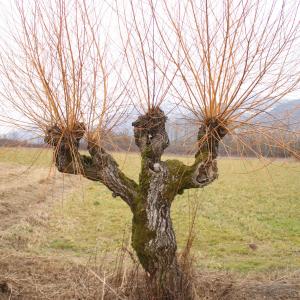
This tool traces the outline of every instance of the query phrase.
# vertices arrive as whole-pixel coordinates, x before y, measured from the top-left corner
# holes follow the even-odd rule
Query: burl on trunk
[[[199,146],[193,165],[188,166],[177,160],[162,161],[161,157],[164,151],[169,146],[169,141],[165,126],[167,118],[162,110],[158,108],[139,117],[133,124],[135,142],[141,152],[141,169],[138,183],[129,178],[120,170],[116,161],[103,148],[92,141],[88,141],[88,148],[90,156],[81,155],[78,151],[79,142],[85,132],[84,124],[80,123],[72,132],[66,133],[56,126],[49,128],[46,134],[45,141],[55,147],[56,166],[61,173],[80,174],[91,180],[99,181],[112,191],[113,195],[122,198],[129,206],[133,214],[132,227],[132,245],[144,269],[161,286],[167,285],[171,289],[172,282],[180,273],[177,263],[176,254],[177,246],[170,213],[171,205],[176,195],[182,193],[186,189],[204,187],[218,177],[216,160],[218,144],[222,137],[226,134],[226,130],[214,120],[210,120],[205,126],[200,126],[198,136]]]

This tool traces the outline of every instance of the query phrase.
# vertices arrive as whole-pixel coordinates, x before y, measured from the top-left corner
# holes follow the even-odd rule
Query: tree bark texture
[[[201,188],[215,180],[218,176],[216,159],[219,140],[226,134],[223,128],[213,120],[206,126],[200,127],[198,137],[199,149],[195,156],[194,165],[188,166],[177,160],[162,161],[161,156],[169,144],[168,136],[165,129],[166,117],[162,110],[158,108],[141,116],[133,123],[135,142],[141,152],[141,169],[138,183],[127,177],[119,168],[117,162],[102,147],[89,140],[88,147],[90,156],[81,155],[78,150],[79,142],[85,133],[84,125],[79,123],[72,133],[65,134],[56,126],[49,128],[44,140],[55,147],[56,166],[61,173],[80,174],[91,180],[99,181],[112,191],[113,195],[122,198],[129,206],[133,214],[132,227],[132,245],[145,271],[161,285],[167,284],[170,289],[173,279],[179,274],[176,257],[177,246],[170,213],[172,202],[177,194],[183,193],[185,189],[196,188]]]

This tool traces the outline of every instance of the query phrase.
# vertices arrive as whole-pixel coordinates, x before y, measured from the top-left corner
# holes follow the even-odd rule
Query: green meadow
[[[194,240],[192,250],[197,266],[202,269],[227,270],[248,273],[295,270],[300,268],[300,162],[285,160],[275,161],[268,165],[256,159],[243,159],[220,158],[218,163],[219,169],[219,178],[212,184],[200,190],[189,190],[175,199],[172,209],[172,217],[177,237],[179,253],[184,248],[188,238],[194,213],[196,214],[193,230]],[[120,198],[113,198],[109,190],[99,183],[83,181],[82,186],[61,201],[58,199],[56,204],[51,209],[48,225],[44,228],[39,241],[33,242],[29,251],[50,255],[68,256],[77,259],[87,259],[96,254],[113,256],[123,244],[129,244],[131,225],[131,211]],[[32,149],[10,149],[0,148],[0,162],[24,165],[31,167],[50,168],[52,157],[50,150]],[[115,153],[114,156],[125,173],[134,179],[138,178],[140,163],[138,154],[130,153]],[[179,157],[175,157],[187,163],[192,161],[191,157]],[[36,229],[31,228],[31,233]]]

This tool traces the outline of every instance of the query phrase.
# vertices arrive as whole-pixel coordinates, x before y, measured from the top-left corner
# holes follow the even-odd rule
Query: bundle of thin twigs
[[[103,133],[110,130],[119,122],[127,107],[125,85],[124,78],[119,77],[122,72],[122,55],[118,53],[110,54],[109,49],[109,37],[102,24],[106,12],[102,6],[97,7],[89,5],[86,1],[72,1],[57,0],[53,1],[16,1],[14,10],[18,12],[18,17],[15,18],[11,35],[10,45],[6,44],[1,48],[1,74],[2,88],[1,93],[2,103],[6,108],[5,115],[2,111],[2,117],[7,123],[14,124],[18,127],[29,129],[41,129],[43,133],[50,127],[55,125],[59,127],[63,134],[71,134],[77,127],[79,122],[83,122],[88,134],[93,134],[94,139],[101,140]]]
[[[298,89],[300,80],[299,31],[299,1],[230,0],[216,1],[212,0],[156,1],[128,1],[116,0],[104,5],[92,1],[72,1],[62,0],[23,2],[15,2],[19,15],[18,32],[14,31],[12,47],[2,48],[1,62],[2,100],[13,114],[6,116],[6,122],[14,123],[23,127],[34,125],[44,131],[52,125],[57,125],[62,132],[72,134],[79,122],[84,122],[87,134],[100,141],[103,137],[103,133],[113,129],[133,103],[138,113],[147,113],[161,108],[168,113],[175,110],[197,126],[212,128],[212,123],[221,125],[242,144],[247,144],[243,136],[256,132],[264,136],[269,144],[275,144],[296,155],[286,137],[294,138],[300,133],[284,125],[285,121],[265,121],[271,109],[280,101]],[[116,20],[112,27],[119,33],[106,30],[110,20]],[[272,134],[275,125],[278,134]],[[108,34],[114,37],[109,39]]]
[[[242,135],[248,135],[254,132],[263,136],[269,144],[284,148],[295,156],[300,156],[291,146],[291,142],[286,142],[283,136],[292,138],[299,137],[300,120],[294,126],[290,126],[290,120],[276,117],[270,114],[271,110],[283,99],[296,91],[300,92],[300,58],[298,49],[300,45],[299,32],[300,18],[299,1],[230,0],[216,1],[211,0],[199,1],[187,0],[174,3],[164,0],[162,6],[166,14],[162,18],[157,11],[157,5],[154,1],[150,0],[152,12],[162,43],[163,50],[175,66],[179,79],[173,82],[172,86],[177,102],[186,113],[186,118],[200,126],[217,122],[223,127],[241,143],[247,147]],[[177,46],[177,52],[172,47],[175,39]],[[276,129],[277,135],[273,134]]]

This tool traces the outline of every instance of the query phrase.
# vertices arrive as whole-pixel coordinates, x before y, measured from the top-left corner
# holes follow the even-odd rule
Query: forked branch
[[[158,108],[141,116],[133,123],[134,129],[135,141],[141,152],[142,162],[139,185],[133,180],[127,177],[119,168],[117,163],[111,155],[95,142],[90,140],[88,144],[88,149],[90,156],[79,154],[79,143],[85,132],[85,126],[81,123],[77,124],[72,132],[63,132],[57,125],[50,127],[47,131],[45,138],[45,142],[55,147],[55,162],[57,167],[60,172],[72,174],[80,174],[89,179],[95,181],[99,181],[104,184],[107,188],[113,192],[113,196],[120,196],[131,208],[140,191],[149,189],[150,184],[157,177],[161,178],[164,183],[163,193],[165,199],[171,203],[177,194],[181,193],[186,189],[203,187],[213,181],[217,178],[217,167],[216,160],[219,140],[226,134],[226,130],[216,122],[212,121],[210,125],[199,129],[198,139],[199,143],[199,149],[195,156],[195,162],[190,166],[185,165],[178,160],[172,160],[162,161],[161,157],[165,149],[169,144],[168,136],[165,128],[165,124],[167,119],[163,111]],[[147,188],[145,188],[145,181]]]
[[[112,191],[114,197],[119,196],[131,207],[133,199],[136,197],[137,189],[137,185],[134,180],[128,178],[119,168],[117,163],[112,156],[101,147],[91,141],[88,145],[90,156],[83,155],[79,153],[79,140],[83,137],[85,128],[83,124],[78,124],[73,132],[69,133],[64,133],[56,126],[49,128],[45,137],[45,142],[55,147],[55,160],[57,168],[60,172],[72,174],[80,174],[89,179],[95,181],[99,181],[105,185],[108,189]]]
[[[167,190],[166,194],[171,202],[177,194],[182,192],[186,189],[203,187],[216,179],[218,175],[216,159],[218,150],[219,141],[226,135],[227,131],[224,126],[220,125],[217,120],[213,119],[208,122],[208,124],[201,126],[197,137],[199,145],[193,165],[188,166],[177,160],[173,160],[161,161],[161,157],[164,151],[169,145],[169,139],[165,127],[167,118],[162,110],[159,108],[141,116],[133,123],[135,140],[136,144],[139,148],[142,156],[142,160],[141,181],[148,177],[153,173],[165,172],[165,185]]]

